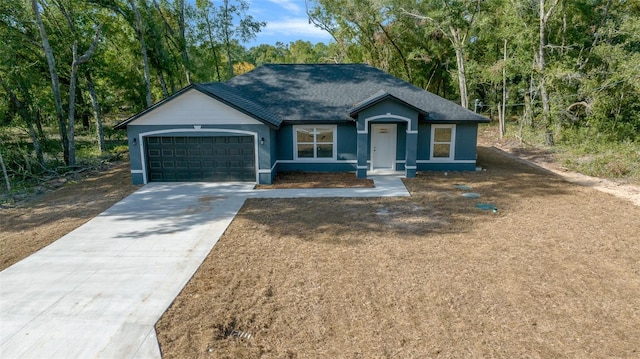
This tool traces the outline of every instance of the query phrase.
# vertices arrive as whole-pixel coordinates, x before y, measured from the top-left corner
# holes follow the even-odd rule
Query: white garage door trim
[[[144,141],[144,137],[148,136],[161,134],[176,133],[180,132],[185,133],[189,132],[194,133],[211,132],[216,133],[231,133],[249,135],[253,136],[254,140],[255,164],[255,169],[256,183],[259,183],[259,172],[258,149],[258,134],[255,132],[241,130],[227,129],[200,129],[187,128],[183,129],[175,129],[159,130],[140,133],[138,135],[138,141],[140,149],[140,154],[142,169],[143,181],[144,185],[148,183],[147,174],[145,150]]]

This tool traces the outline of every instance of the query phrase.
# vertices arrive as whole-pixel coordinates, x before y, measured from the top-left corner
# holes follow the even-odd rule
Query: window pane
[[[318,144],[317,147],[317,157],[320,158],[332,158],[333,156],[333,145],[331,144]]]
[[[298,144],[297,154],[299,158],[313,158],[314,156],[314,145],[310,144]]]
[[[314,142],[313,135],[313,129],[299,129],[301,128],[297,129],[297,141],[300,142]]]
[[[323,143],[329,142],[333,143],[333,130],[330,128],[316,128],[317,140],[317,142],[325,142]]]
[[[451,128],[435,128],[434,130],[435,134],[434,137],[434,142],[451,142]]]
[[[450,157],[450,145],[448,144],[434,144],[434,150],[433,157],[436,158],[446,158]]]

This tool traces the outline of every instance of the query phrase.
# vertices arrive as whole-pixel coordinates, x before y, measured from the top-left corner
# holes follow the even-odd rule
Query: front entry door
[[[371,156],[372,170],[386,170],[395,171],[396,149],[396,138],[397,128],[396,124],[371,124]]]

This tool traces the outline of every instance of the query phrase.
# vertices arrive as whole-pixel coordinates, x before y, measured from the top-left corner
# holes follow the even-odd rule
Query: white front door
[[[396,149],[396,142],[397,124],[371,124],[371,158],[372,170],[388,170],[395,171]]]

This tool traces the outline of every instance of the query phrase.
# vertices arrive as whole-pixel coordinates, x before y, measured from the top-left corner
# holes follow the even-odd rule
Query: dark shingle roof
[[[276,128],[279,127],[282,121],[280,117],[268,110],[258,103],[242,96],[242,95],[232,87],[222,83],[209,83],[205,84],[198,84],[193,86],[197,89],[248,115],[271,125]]]
[[[354,109],[362,108],[363,103],[368,103],[385,93],[413,107],[433,121],[460,121],[487,122],[487,119],[450,101],[412,85],[385,72],[364,64],[327,64],[289,65],[264,65],[231,80],[225,83],[236,90],[237,94],[261,105],[267,110],[276,115],[283,121],[298,122],[353,121],[349,114],[354,114]]]
[[[410,106],[420,113],[420,118],[432,121],[456,121],[488,122],[489,120],[450,101],[408,83],[385,72],[364,64],[286,64],[280,65],[268,64],[236,77],[225,83],[192,84],[168,98],[116,125],[115,128],[125,128],[128,123],[193,88],[214,98],[274,128],[278,128],[282,122],[301,123],[353,121],[358,112],[381,101],[390,98]]]

